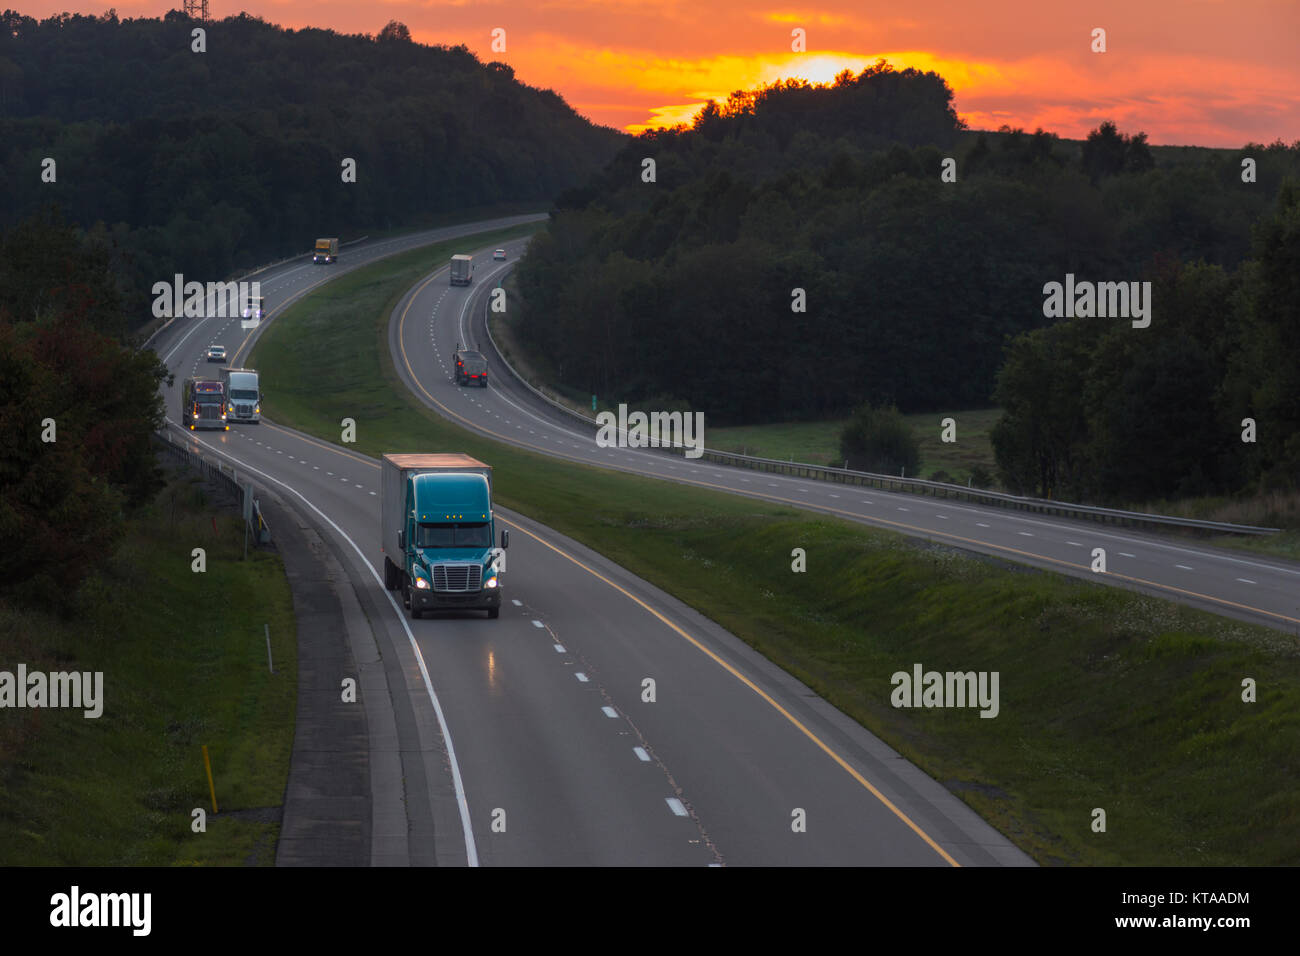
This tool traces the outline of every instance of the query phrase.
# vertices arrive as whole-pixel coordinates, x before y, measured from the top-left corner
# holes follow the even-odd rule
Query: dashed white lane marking
[[[903,507],[899,507],[897,510],[901,511],[906,512],[910,511],[910,509]]]
[[[376,492],[374,491],[370,491],[369,494],[371,496],[376,496]]]
[[[1175,567],[1186,570],[1194,570],[1194,568],[1176,563]]]
[[[608,718],[618,718],[618,713],[612,706],[602,706],[602,711]]]
[[[666,798],[667,803],[674,814],[680,816],[684,817],[688,815],[687,811],[679,799],[674,797]]]
[[[544,628],[544,624],[540,620],[534,619],[531,623],[538,628]]]
[[[565,648],[561,645],[557,643],[553,645],[554,648],[557,653],[566,653]]]
[[[1025,536],[1032,537],[1035,535],[1029,532],[1021,531],[1017,533],[1021,536]]]
[[[987,528],[991,526],[985,523],[977,522],[977,526],[980,527]]]
[[[1243,583],[1252,584],[1256,584],[1257,582],[1247,579],[1238,577],[1236,580]]]
[[[575,677],[581,682],[588,682],[589,679],[585,673],[579,672],[575,672]]]
[[[633,748],[634,752],[638,759],[644,762],[649,762],[650,758],[649,754],[643,748],[638,746]]]
[[[1117,552],[1122,556],[1133,558],[1135,555],[1131,553],[1123,552]]]
[[[836,494],[830,494],[829,497],[834,498],[840,498],[840,496]]]
[[[514,606],[518,607],[522,607],[522,602],[516,599],[511,599]]]
[[[1073,541],[1066,541],[1068,545],[1081,547],[1083,546],[1081,543]]]
[[[861,501],[861,503],[870,505],[874,504],[874,502],[870,500],[865,500],[865,499]]]
[[[938,514],[936,513],[935,517],[945,520],[949,520],[949,517],[946,515]]]
[[[360,488],[364,487],[362,485],[358,483],[354,483],[354,484],[356,488]]]

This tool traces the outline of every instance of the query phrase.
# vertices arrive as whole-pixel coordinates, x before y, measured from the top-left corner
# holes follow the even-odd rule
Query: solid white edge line
[[[284,482],[241,461],[242,469],[267,479],[293,493],[335,530],[354,550],[383,592],[401,623],[416,657],[425,686],[435,711],[446,746],[465,840],[468,866],[478,867],[478,860],[476,846],[471,826],[467,799],[453,743],[440,702],[433,687],[425,661],[407,621],[392,595],[384,586],[383,581],[357,545],[340,527],[302,494]],[[221,457],[231,457],[189,432],[182,432],[187,438],[205,446]],[[168,425],[179,430],[180,426],[168,419]]]

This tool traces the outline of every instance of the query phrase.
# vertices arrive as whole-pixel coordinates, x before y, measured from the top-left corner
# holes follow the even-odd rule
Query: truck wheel
[[[404,606],[408,609],[411,619],[416,620],[420,619],[421,615],[421,611],[416,607],[416,603],[413,594],[413,588],[410,582],[409,576],[404,575],[405,579],[403,591],[403,600]]]
[[[488,608],[488,619],[498,619],[500,610],[499,608]]]

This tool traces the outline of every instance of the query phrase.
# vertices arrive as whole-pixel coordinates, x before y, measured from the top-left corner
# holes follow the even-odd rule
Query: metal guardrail
[[[236,469],[219,460],[211,461],[195,448],[175,442],[168,433],[154,433],[154,438],[162,451],[184,466],[199,473],[206,479],[225,489],[239,502],[248,527],[256,536],[258,543],[265,544],[270,542],[271,536],[269,525],[261,511],[259,499],[254,496],[252,483],[240,483]]]
[[[878,474],[804,463],[775,460],[705,449],[699,460],[804,478],[873,487],[883,490],[932,495],[1062,517],[1079,518],[1121,525],[1187,528],[1224,533],[1262,535],[1280,533],[1280,529],[1111,509],[975,489],[953,484]],[[493,338],[485,307],[484,323],[492,348],[513,377],[532,393],[557,410],[594,429],[599,427],[596,421],[552,398],[525,380],[509,363]],[[685,455],[686,447],[659,445],[659,450]]]

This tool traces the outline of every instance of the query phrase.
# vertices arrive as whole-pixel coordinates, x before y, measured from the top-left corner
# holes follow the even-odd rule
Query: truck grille
[[[212,404],[201,404],[199,407],[199,419],[204,420],[220,420],[221,414],[221,406]]]
[[[441,592],[475,592],[481,589],[481,576],[482,568],[477,564],[439,564],[432,567],[433,590]]]
[[[238,417],[243,418],[251,418],[253,413],[253,406],[250,404],[235,404],[235,412]]]

